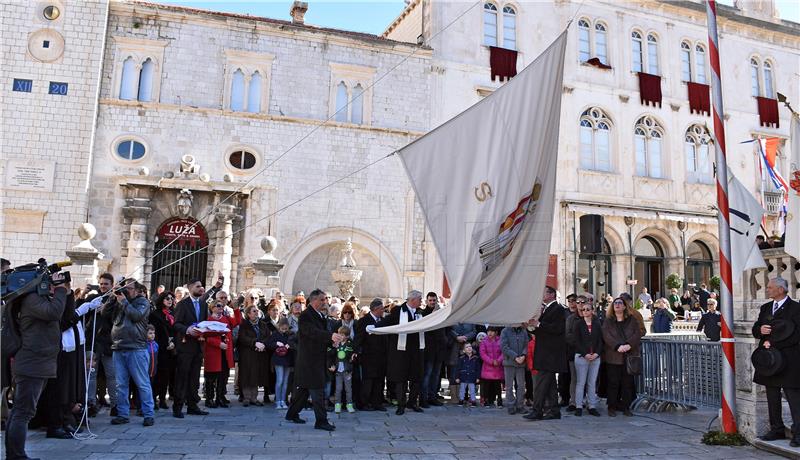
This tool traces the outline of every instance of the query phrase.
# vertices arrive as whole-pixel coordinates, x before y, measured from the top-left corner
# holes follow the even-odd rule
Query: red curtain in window
[[[775,128],[779,128],[779,120],[777,100],[763,97],[756,97],[758,105],[758,109],[760,121],[760,125],[768,127],[773,124]]]
[[[600,69],[609,70],[613,68],[609,65],[602,63],[599,58],[595,57],[592,58],[586,61],[586,64],[591,65]]]
[[[687,82],[689,104],[691,113],[705,114],[710,116],[710,106],[709,85],[692,82]]]
[[[498,47],[490,47],[490,62],[492,81],[494,81],[496,77],[499,77],[501,81],[504,79],[509,79],[517,75],[516,67],[517,59],[517,51]]]
[[[640,100],[643,105],[651,104],[660,108],[662,101],[661,83],[660,85],[661,77],[658,75],[654,75],[641,72],[638,72],[640,91]]]

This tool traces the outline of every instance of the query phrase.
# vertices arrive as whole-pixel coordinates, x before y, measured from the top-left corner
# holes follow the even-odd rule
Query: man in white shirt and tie
[[[800,304],[788,297],[788,282],[782,278],[775,278],[769,282],[766,288],[767,294],[772,300],[761,306],[758,320],[754,323],[752,331],[754,337],[760,340],[760,347],[780,349],[785,365],[781,371],[772,375],[763,375],[756,369],[753,381],[766,387],[770,429],[761,439],[769,441],[785,438],[785,428],[782,416],[781,389],[785,395],[790,407],[793,423],[792,428],[794,435],[790,445],[794,447],[800,447],[800,364],[796,359],[800,351]],[[777,335],[778,322],[785,322],[781,326],[793,332],[786,337],[787,334]],[[772,328],[776,328],[775,335]]]
[[[222,287],[224,279],[223,275],[219,272],[216,284],[207,292],[200,278],[191,279],[187,286],[190,296],[184,297],[175,307],[175,337],[177,356],[177,365],[175,383],[175,391],[173,409],[173,416],[177,418],[184,418],[182,410],[185,403],[187,407],[187,414],[194,415],[208,415],[207,411],[202,410],[198,405],[200,398],[198,394],[200,373],[203,359],[202,334],[195,328],[196,324],[207,319],[208,313],[207,299],[217,293]]]

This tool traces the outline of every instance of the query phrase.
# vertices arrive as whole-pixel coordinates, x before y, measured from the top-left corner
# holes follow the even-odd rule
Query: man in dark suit
[[[761,306],[759,316],[752,329],[753,336],[760,341],[760,347],[780,349],[785,365],[782,371],[770,376],[765,376],[756,371],[753,382],[766,386],[770,429],[761,439],[769,441],[785,438],[785,428],[782,415],[781,388],[789,404],[793,421],[792,430],[794,434],[790,446],[800,447],[800,363],[795,359],[800,353],[800,304],[787,296],[788,284],[785,279],[777,278],[769,282],[766,289],[768,296],[773,300]],[[787,327],[794,330],[789,337],[778,340],[771,340],[776,321],[791,322]]]
[[[533,333],[536,339],[533,362],[538,373],[536,377],[537,381],[533,398],[533,408],[524,418],[531,420],[561,419],[556,382],[556,374],[567,372],[568,366],[566,356],[565,320],[566,309],[556,301],[556,290],[549,286],[545,286],[541,312],[538,319],[533,319],[528,323],[534,327]]]
[[[424,333],[413,333],[409,334],[391,334],[388,340],[387,361],[387,377],[390,382],[394,382],[398,404],[396,414],[401,415],[405,413],[406,403],[414,412],[423,412],[419,405],[419,401],[421,393],[421,385],[424,375],[424,352],[425,346]],[[422,318],[422,313],[419,309],[422,302],[422,295],[420,291],[413,290],[408,294],[406,302],[394,308],[387,318],[382,322],[382,327],[401,324],[417,320]],[[408,384],[408,397],[406,400],[406,388]]]
[[[362,380],[360,396],[362,406],[362,410],[369,411],[376,410],[385,412],[386,410],[383,404],[384,397],[383,390],[386,371],[386,353],[388,336],[384,335],[370,334],[367,330],[368,326],[378,327],[382,326],[384,307],[382,298],[374,298],[370,304],[370,312],[356,322],[355,330],[354,348],[362,370]]]
[[[711,295],[707,288],[707,286],[705,283],[701,283],[700,289],[694,288],[693,289],[694,294],[698,296],[701,308],[704,312],[707,311],[707,303]]]
[[[173,416],[177,418],[183,418],[182,407],[187,404],[187,414],[194,415],[208,415],[207,411],[202,410],[198,405],[200,398],[198,393],[200,373],[203,357],[202,336],[195,326],[198,322],[207,321],[208,311],[207,299],[217,293],[222,287],[224,279],[221,272],[214,287],[206,291],[202,279],[192,279],[187,285],[189,296],[183,298],[176,306],[174,327],[177,356],[177,361],[175,383],[175,399],[173,407]]]
[[[312,400],[315,417],[315,428],[328,431],[334,431],[336,427],[328,422],[324,402],[324,393],[327,355],[328,346],[336,347],[347,338],[337,333],[330,333],[327,329],[327,322],[321,310],[327,306],[326,293],[316,288],[309,296],[308,303],[309,307],[305,309],[298,319],[298,341],[294,380],[295,389],[292,398],[292,402],[286,414],[286,420],[301,424],[306,422],[298,416],[310,396]]]

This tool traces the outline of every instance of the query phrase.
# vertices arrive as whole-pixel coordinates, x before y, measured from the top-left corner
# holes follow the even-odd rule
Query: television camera
[[[44,258],[40,258],[36,263],[22,265],[6,271],[2,275],[0,282],[0,294],[4,303],[9,303],[29,293],[35,292],[41,295],[49,295],[51,285],[58,285],[71,282],[71,277],[68,271],[62,272],[63,277],[59,279],[54,280],[52,275],[61,272],[62,268],[72,265],[71,261],[63,261],[52,264],[48,264]]]

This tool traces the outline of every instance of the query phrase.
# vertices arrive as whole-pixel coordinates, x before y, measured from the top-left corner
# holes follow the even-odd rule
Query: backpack
[[[10,386],[12,377],[12,362],[13,358],[22,346],[22,341],[20,333],[18,314],[20,301],[13,301],[8,303],[3,303],[0,313],[0,350],[1,354],[0,365],[0,387],[5,388]]]
[[[20,334],[19,319],[19,307],[20,303],[15,301],[2,305],[2,313],[0,313],[0,350],[2,353],[2,358],[3,362],[15,356],[22,346],[22,339]]]

